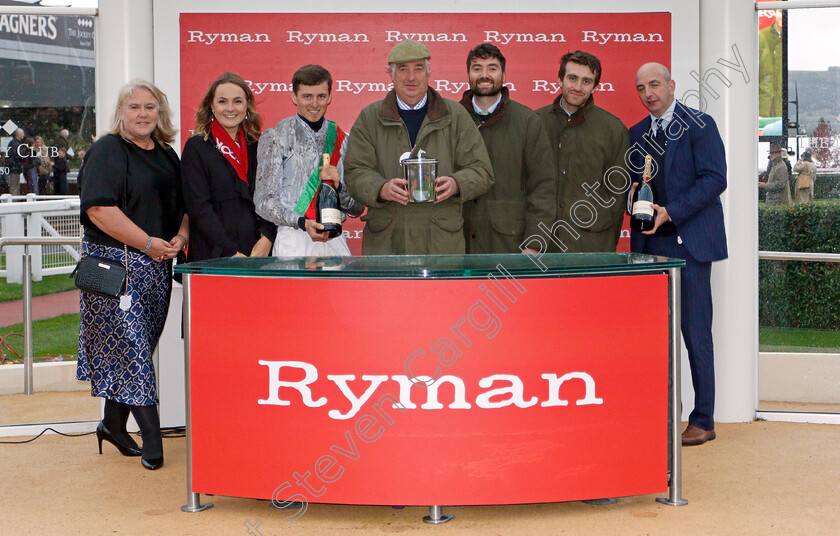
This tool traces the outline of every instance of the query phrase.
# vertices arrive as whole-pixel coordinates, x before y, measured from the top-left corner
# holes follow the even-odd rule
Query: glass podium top
[[[322,257],[265,257],[261,258],[231,257],[182,264],[175,267],[175,272],[183,274],[290,278],[383,279],[459,279],[484,278],[490,273],[506,272],[514,276],[533,277],[662,272],[672,268],[681,268],[685,264],[683,260],[635,253],[572,253],[536,255],[516,254],[492,255],[433,255]]]

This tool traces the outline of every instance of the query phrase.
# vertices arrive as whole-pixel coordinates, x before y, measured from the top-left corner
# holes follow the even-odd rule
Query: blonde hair
[[[174,141],[177,130],[172,124],[170,108],[166,95],[152,83],[142,79],[133,79],[120,90],[111,128],[108,134],[116,134],[129,141],[133,141],[133,137],[124,130],[120,111],[135,90],[144,89],[150,92],[157,102],[158,110],[158,117],[156,126],[150,137],[163,146]]]

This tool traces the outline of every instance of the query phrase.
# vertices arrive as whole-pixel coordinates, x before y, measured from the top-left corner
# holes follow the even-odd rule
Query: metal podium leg
[[[213,503],[200,503],[200,493],[193,492],[192,487],[191,430],[190,374],[190,321],[191,317],[190,274],[183,274],[183,323],[185,367],[185,388],[186,424],[185,429],[186,443],[186,460],[187,504],[181,507],[182,512],[199,512],[214,507]]]
[[[423,522],[431,524],[442,524],[452,520],[455,516],[452,514],[444,514],[442,511],[442,506],[436,505],[430,507],[430,514],[423,517]]]
[[[670,403],[670,442],[668,446],[671,455],[669,491],[669,498],[656,498],[657,502],[673,506],[680,506],[689,503],[686,499],[682,498],[681,451],[681,434],[680,430],[681,416],[681,390],[680,386],[681,374],[680,368],[681,364],[681,298],[680,294],[681,274],[680,268],[670,268],[669,273],[670,324],[670,357],[671,363],[670,372],[671,376]]]
[[[32,259],[27,246],[23,259],[23,278],[22,282],[23,296],[23,321],[24,343],[24,395],[32,395],[34,391],[33,367],[34,361],[33,326],[32,297]]]

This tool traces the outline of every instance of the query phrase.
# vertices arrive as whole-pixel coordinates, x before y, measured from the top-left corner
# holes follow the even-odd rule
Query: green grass
[[[78,353],[79,319],[79,314],[75,313],[33,322],[33,333],[34,357],[45,357],[65,354],[65,360],[74,360]],[[6,343],[10,344],[21,357],[23,356],[23,336],[12,336],[5,339]],[[0,337],[5,337],[11,333],[23,333],[22,323],[0,328]],[[8,358],[18,359],[8,352],[4,344],[1,348]]]
[[[807,329],[759,327],[759,350],[765,352],[799,352],[822,353],[840,353],[840,331]]]
[[[32,287],[33,296],[40,296],[70,290],[75,290],[74,280],[67,274],[56,275],[44,277],[42,281],[38,282],[33,282]],[[0,279],[0,302],[4,302],[18,300],[22,299],[22,284],[8,284],[5,279]]]

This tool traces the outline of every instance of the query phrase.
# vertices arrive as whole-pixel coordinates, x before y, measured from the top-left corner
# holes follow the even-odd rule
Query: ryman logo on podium
[[[355,394],[349,384],[357,379],[355,374],[330,374],[326,377],[328,382],[332,382],[338,390],[340,403],[332,402],[328,415],[331,419],[344,420],[353,418],[371,398],[382,384],[390,379],[397,384],[399,391],[399,407],[406,409],[418,409],[417,405],[411,400],[412,389],[426,392],[425,402],[418,407],[422,410],[439,410],[445,407],[438,399],[438,391],[443,384],[451,384],[454,395],[452,402],[448,405],[448,409],[471,409],[472,405],[467,399],[467,387],[463,379],[454,375],[439,376],[434,382],[429,376],[410,377],[405,375],[362,375],[360,380],[370,383],[360,395]],[[569,407],[569,400],[560,397],[561,388],[565,382],[582,381],[585,389],[584,396],[575,401],[576,406],[604,404],[603,399],[596,396],[596,384],[594,378],[586,372],[573,371],[559,376],[555,373],[545,373],[540,375],[545,382],[540,393],[546,396],[541,403],[538,396],[525,397],[525,384],[519,376],[508,374],[493,374],[480,379],[477,386],[484,391],[475,395],[473,403],[480,409],[497,409],[512,406],[525,409],[540,403],[541,407]],[[279,361],[259,360],[259,364],[268,368],[268,398],[257,400],[260,405],[290,406],[298,397],[290,397],[287,388],[298,392],[300,401],[307,407],[318,408],[327,405],[331,400],[323,396],[315,400],[309,386],[318,380],[319,374],[316,365],[301,361]],[[305,376],[301,379],[293,381],[280,379],[285,370],[296,369],[295,376],[300,376],[300,370]]]

